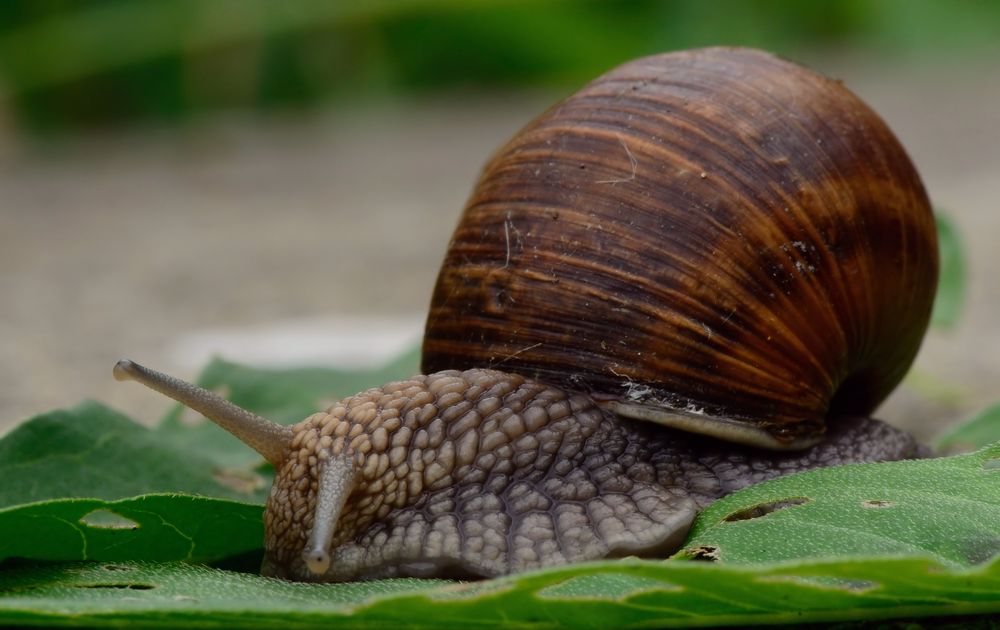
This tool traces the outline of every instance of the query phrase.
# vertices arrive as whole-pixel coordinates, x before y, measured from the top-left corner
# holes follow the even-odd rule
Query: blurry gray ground
[[[341,335],[325,342],[331,346],[382,336],[402,345],[418,330],[443,249],[480,165],[503,140],[556,99],[556,95],[457,96],[375,109],[330,110],[287,118],[222,117],[177,128],[135,130],[75,139],[44,147],[26,146],[10,134],[0,155],[0,432],[27,416],[94,397],[147,422],[155,421],[168,403],[134,385],[116,384],[109,373],[115,360],[125,355],[190,378],[207,353],[253,345],[245,340],[277,330],[279,340],[302,319],[310,333],[277,350],[294,355],[299,346],[308,360],[310,340],[327,328]],[[832,62],[820,68],[841,78],[883,115],[911,152],[937,205],[951,212],[969,247],[971,280],[966,316],[955,332],[931,333],[918,360],[916,380],[896,393],[879,415],[928,436],[935,422],[956,419],[1000,397],[1000,286],[993,276],[1000,260],[1000,211],[1000,72],[996,66],[894,67]]]

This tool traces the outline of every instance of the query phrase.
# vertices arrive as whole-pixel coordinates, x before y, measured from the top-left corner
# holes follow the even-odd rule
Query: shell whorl
[[[821,433],[828,414],[869,414],[899,382],[915,356],[929,318],[937,277],[936,232],[926,193],[905,151],[882,120],[839,82],[757,50],[715,48],[652,56],[625,64],[600,77],[526,127],[487,164],[451,242],[434,292],[424,340],[424,372],[482,366],[510,371],[593,395],[746,421],[782,439]]]

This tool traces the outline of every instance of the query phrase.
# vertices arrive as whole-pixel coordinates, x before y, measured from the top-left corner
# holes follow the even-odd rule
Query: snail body
[[[908,458],[922,453],[909,435],[867,417],[901,379],[916,354],[929,317],[937,275],[936,237],[928,200],[915,170],[884,122],[838,83],[762,52],[739,49],[707,49],[649,57],[626,64],[599,78],[525,128],[488,163],[453,237],[436,286],[425,332],[422,375],[356,394],[289,428],[271,423],[198,388],[125,360],[115,367],[116,378],[139,380],[208,416],[262,454],[276,469],[266,511],[265,574],[299,580],[332,581],[391,576],[493,576],[537,567],[621,555],[663,556],[679,546],[699,509],[729,492],[771,477],[833,464]]]
[[[209,392],[126,360],[115,365],[116,378],[137,380],[180,401],[223,425],[274,464],[276,473],[265,511],[265,575],[301,581],[342,581],[404,576],[465,578],[488,577],[547,566],[625,555],[663,557],[679,547],[700,509],[730,492],[774,477],[830,465],[894,460],[920,456],[920,448],[911,436],[884,423],[864,417],[842,418],[823,442],[807,450],[776,452],[739,447],[714,439],[620,417],[596,404],[593,399],[513,374],[483,369],[447,371],[391,383],[347,398],[293,426],[270,425]]]

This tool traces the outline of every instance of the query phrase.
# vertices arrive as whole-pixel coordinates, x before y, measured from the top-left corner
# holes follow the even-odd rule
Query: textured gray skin
[[[418,377],[351,397],[293,427],[296,436],[287,460],[279,469],[266,512],[267,546],[264,574],[300,580],[335,581],[401,576],[488,577],[540,567],[624,555],[664,557],[680,546],[697,512],[714,500],[743,487],[786,474],[830,465],[903,459],[924,455],[910,435],[866,417],[838,419],[822,444],[802,452],[774,452],[752,449],[620,418],[595,406],[588,398],[487,369]],[[316,482],[323,460],[346,449],[354,455],[358,473],[352,494],[338,520],[327,572],[319,577],[310,573],[301,557],[313,519]]]

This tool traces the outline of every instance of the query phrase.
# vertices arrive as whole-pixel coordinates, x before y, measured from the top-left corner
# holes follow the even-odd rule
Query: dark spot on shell
[[[485,312],[495,315],[503,314],[508,307],[514,304],[515,301],[511,293],[509,286],[509,277],[507,273],[502,270],[496,270],[490,274],[483,286],[483,292]]]

